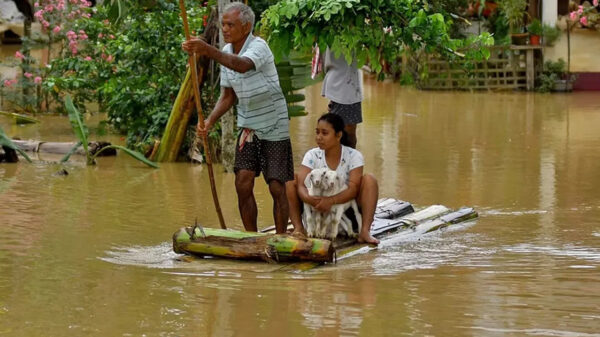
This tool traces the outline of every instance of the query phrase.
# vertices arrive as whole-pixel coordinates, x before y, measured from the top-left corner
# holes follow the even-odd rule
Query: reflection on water
[[[205,167],[183,163],[166,163],[155,171],[127,157],[99,158],[97,166],[86,167],[82,157],[74,157],[65,165],[55,164],[61,156],[40,154],[34,163],[0,164],[0,336],[105,336],[109,335],[206,336],[337,336],[342,335],[519,336],[528,335],[595,336],[600,330],[600,273],[600,233],[596,224],[600,215],[599,146],[600,102],[594,93],[544,95],[527,93],[447,92],[426,92],[365,79],[364,123],[358,127],[358,147],[365,156],[367,170],[379,178],[381,195],[409,200],[419,207],[440,203],[449,207],[474,206],[481,215],[475,224],[466,224],[418,238],[408,236],[382,242],[381,247],[308,272],[282,272],[280,266],[265,263],[186,258],[171,252],[171,234],[180,227],[198,221],[208,227],[218,227]],[[298,166],[305,151],[314,146],[314,125],[327,104],[317,86],[306,89],[308,116],[291,120],[294,161]],[[67,119],[57,116],[41,116],[42,124],[18,126],[0,116],[0,125],[12,137],[60,141],[74,141]],[[217,188],[228,228],[241,228],[232,176],[215,167]],[[272,224],[272,200],[261,177],[255,185],[260,227]],[[92,136],[122,145],[120,136]],[[86,121],[92,128],[104,117],[96,114]],[[64,166],[69,176],[54,175]]]

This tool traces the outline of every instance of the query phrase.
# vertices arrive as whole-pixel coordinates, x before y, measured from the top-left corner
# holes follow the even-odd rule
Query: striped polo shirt
[[[274,141],[289,139],[289,120],[286,102],[280,86],[273,55],[266,42],[262,39],[251,34],[247,38],[238,55],[249,58],[254,64],[254,69],[250,70],[245,73],[240,73],[221,65],[221,78],[220,83],[221,87],[231,87],[238,97],[237,111],[237,124],[239,129],[246,128],[254,130],[259,139]],[[231,44],[227,44],[222,51],[226,53],[233,53],[233,48]]]

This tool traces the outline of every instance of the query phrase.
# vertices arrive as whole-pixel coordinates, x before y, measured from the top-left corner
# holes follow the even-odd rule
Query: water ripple
[[[600,337],[600,334],[596,333],[585,333],[573,331],[569,331],[550,329],[537,328],[527,329],[507,329],[499,328],[477,327],[464,327],[476,330],[481,330],[490,332],[507,333],[516,333],[521,335],[544,336],[571,337]]]
[[[505,248],[506,251],[518,253],[536,253],[561,257],[568,257],[595,262],[600,262],[600,249],[591,247],[584,247],[568,244],[561,247],[545,246],[538,246],[531,244],[520,244],[515,246]]]

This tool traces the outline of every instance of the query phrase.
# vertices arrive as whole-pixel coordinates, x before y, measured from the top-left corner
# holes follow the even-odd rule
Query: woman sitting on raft
[[[328,113],[320,116],[316,129],[316,142],[318,147],[307,151],[295,179],[287,182],[286,188],[289,205],[289,214],[295,233],[306,233],[301,218],[302,202],[312,205],[320,212],[328,212],[333,205],[346,203],[354,198],[361,210],[362,222],[358,238],[359,242],[376,244],[380,242],[370,235],[370,228],[373,221],[378,195],[378,186],[376,178],[370,174],[363,175],[364,158],[360,152],[347,146],[347,136],[344,130],[344,123],[342,118],[336,114]],[[309,195],[308,190],[304,183],[307,175],[314,169],[325,168],[334,168],[337,173],[348,186],[348,188],[336,195],[328,197],[314,197]]]

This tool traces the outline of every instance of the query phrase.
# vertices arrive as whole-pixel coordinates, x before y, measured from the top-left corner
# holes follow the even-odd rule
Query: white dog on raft
[[[318,212],[311,204],[304,203],[303,220],[309,237],[314,237],[325,238],[333,240],[338,234],[340,230],[340,224],[348,236],[356,236],[356,232],[354,232],[351,220],[344,214],[351,206],[360,227],[362,220],[355,198],[345,203],[333,205],[329,212],[324,213]],[[320,196],[327,197],[336,195],[348,188],[348,187],[336,171],[331,170],[327,168],[320,168],[318,169],[313,169],[307,176],[304,182],[310,196]]]

